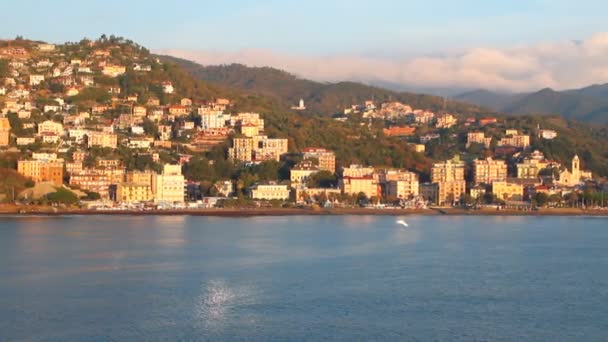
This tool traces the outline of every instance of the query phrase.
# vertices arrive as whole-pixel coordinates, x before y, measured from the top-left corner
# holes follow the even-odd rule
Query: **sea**
[[[0,341],[608,341],[608,219],[598,217],[400,216],[297,216],[230,218],[183,216],[96,216],[20,217],[0,217]],[[403,218],[409,227],[395,223]]]

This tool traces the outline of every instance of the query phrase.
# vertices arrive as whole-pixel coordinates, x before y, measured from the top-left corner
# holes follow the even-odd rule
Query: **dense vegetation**
[[[354,104],[360,104],[367,100],[373,100],[378,103],[392,101],[399,101],[410,104],[415,107],[438,111],[442,109],[463,114],[486,114],[487,110],[474,105],[453,101],[444,102],[443,98],[435,96],[396,92],[355,82],[324,83],[303,79],[283,71],[267,67],[249,67],[238,64],[211,66],[203,66],[186,60],[168,56],[160,56],[161,59],[177,64],[197,79],[214,84],[233,88],[256,94],[271,97],[281,102],[284,106],[289,107],[298,103],[299,99],[304,99],[307,109],[304,113],[311,114],[331,115],[340,112]]]

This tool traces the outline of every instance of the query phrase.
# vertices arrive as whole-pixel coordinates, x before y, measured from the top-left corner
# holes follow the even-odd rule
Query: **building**
[[[361,193],[365,194],[366,198],[376,197],[380,197],[380,187],[378,183],[373,176],[369,175],[367,176],[356,177],[346,176],[340,179],[339,184],[340,189],[343,193],[353,195],[357,195]]]
[[[386,197],[403,198],[407,198],[414,197],[419,195],[419,184],[418,175],[412,172],[399,170],[388,170],[380,174],[381,181],[385,186],[385,193]]]
[[[56,185],[59,186],[63,184],[64,169],[63,160],[59,159],[54,160],[18,160],[17,172],[25,177],[30,178],[35,182],[51,182]]]
[[[288,185],[270,184],[255,184],[250,190],[251,198],[259,200],[288,200],[290,195],[290,191]]]
[[[486,148],[490,148],[491,143],[492,139],[491,137],[485,137],[485,133],[481,132],[470,132],[468,133],[467,134],[467,140],[466,147],[468,148],[472,145],[470,144],[476,143],[484,145]]]
[[[558,185],[567,186],[574,186],[578,184],[583,180],[592,178],[591,172],[581,170],[581,166],[579,156],[575,155],[572,160],[571,165],[571,171],[567,170],[564,170],[559,173],[559,179],[557,182]]]
[[[436,127],[437,128],[447,129],[453,126],[457,123],[457,120],[453,115],[449,114],[443,114],[437,118]]]
[[[551,165],[551,163],[545,160],[541,153],[541,157],[537,158],[526,158],[521,162],[516,164],[517,172],[517,178],[523,179],[538,178],[540,171],[545,169]]]
[[[291,187],[294,188],[301,185],[305,185],[309,178],[316,173],[319,172],[319,168],[310,161],[302,161],[290,170],[290,179]]]
[[[456,156],[452,159],[442,163],[434,163],[431,170],[431,181],[438,184],[436,203],[441,205],[444,204],[452,204],[461,200],[466,192],[465,170],[465,166],[458,156]]]
[[[189,107],[184,106],[180,105],[170,105],[168,111],[169,109],[169,114],[177,116],[181,116],[189,114]]]
[[[128,203],[147,202],[153,200],[154,196],[152,190],[151,184],[133,183],[119,183],[116,188],[116,202]]]
[[[521,148],[527,148],[530,144],[530,136],[528,135],[519,134],[518,130],[512,129],[507,129],[505,132],[505,136],[498,142],[498,146],[511,146]]]
[[[452,205],[463,200],[464,196],[466,192],[466,183],[463,179],[462,181],[454,181],[438,182],[438,193],[437,198],[438,204],[443,205]]]
[[[303,148],[303,159],[305,160],[310,159],[314,159],[318,160],[318,166],[319,170],[328,171],[335,174],[336,166],[335,156],[334,152],[323,148]]]
[[[491,158],[486,158],[488,159],[476,160],[473,163],[473,172],[474,182],[478,184],[482,183],[486,184],[490,184],[495,181],[506,181],[507,177],[507,164],[502,160],[494,160]]]
[[[125,183],[143,184],[152,185],[152,179],[156,174],[151,171],[130,171],[125,174]]]
[[[246,124],[252,124],[258,126],[260,131],[264,131],[264,120],[261,118],[259,113],[239,113],[230,117],[230,126],[235,127]]]
[[[100,170],[90,169],[85,169],[80,172],[75,173],[70,176],[69,184],[72,186],[78,186],[80,189],[92,192],[96,192],[104,199],[108,199],[110,191],[110,185],[116,183],[113,183],[109,174],[105,173]]]
[[[203,129],[208,129],[221,128],[226,126],[226,121],[229,119],[220,111],[201,111],[199,107],[199,114],[201,118],[201,125]],[[258,131],[259,133],[259,128]]]
[[[416,127],[405,126],[401,127],[396,126],[392,127],[383,129],[384,136],[385,135],[391,137],[395,137],[410,136],[414,135],[416,131]]]
[[[407,181],[397,180],[389,181],[386,186],[386,197],[403,198],[408,198],[418,196],[419,192],[419,184],[417,179],[414,181]]]
[[[106,64],[102,69],[102,74],[103,74],[110,77],[116,77],[125,73],[126,72],[126,68],[125,66],[110,64]]]
[[[88,147],[97,146],[102,147],[117,148],[117,135],[112,133],[100,132],[89,132],[87,142]]]
[[[469,191],[471,198],[475,199],[479,199],[484,196],[486,192],[486,187],[484,186],[479,185],[471,187]]]
[[[431,180],[433,183],[465,180],[465,164],[460,160],[459,156],[455,156],[452,160],[449,160],[441,163],[437,163],[433,164],[431,171]]]
[[[64,130],[63,125],[60,123],[55,122],[50,120],[48,120],[38,124],[38,135],[42,135],[46,133],[50,133],[54,134],[58,136],[63,134]]]
[[[306,108],[304,102],[304,101],[305,100],[301,99],[300,98],[298,106],[292,106],[291,108],[294,110],[299,110],[299,111],[307,109]]]
[[[36,142],[36,138],[32,137],[17,137],[16,140],[16,144],[19,146],[24,146],[28,145],[33,144]],[[2,146],[2,133],[0,130],[0,146]]]
[[[551,140],[557,137],[557,132],[553,130],[549,130],[541,129],[538,132],[538,136],[543,139],[550,140]]]
[[[372,167],[368,167],[360,165],[352,164],[348,167],[346,167],[342,169],[342,177],[360,177],[371,176],[375,173],[375,169]]]
[[[268,160],[280,161],[280,156],[288,152],[288,139],[272,139],[265,136],[256,136],[249,138],[233,138],[233,147],[229,149],[228,154],[230,159],[245,162],[258,162]]]
[[[44,75],[31,74],[30,76],[29,74],[29,85],[31,86],[35,86],[41,84],[45,79]]]
[[[253,137],[259,135],[259,127],[255,125],[251,124],[244,124],[239,126],[240,132],[240,133],[246,137]]]
[[[424,153],[425,151],[425,145],[423,144],[417,144],[413,143],[409,145],[412,146],[415,152],[420,153]]]
[[[9,119],[7,118],[0,118],[0,146],[8,146],[10,142],[10,132],[11,128]]]
[[[172,84],[172,83],[167,81],[162,83],[162,88],[164,93],[170,94],[174,92],[174,88]]]
[[[183,203],[185,199],[185,185],[186,183],[184,177],[181,172],[181,165],[174,165],[166,164],[163,168],[163,173],[155,175],[152,179],[152,189],[154,196],[154,201],[158,203]]]
[[[523,184],[511,183],[504,181],[496,181],[492,183],[492,193],[499,199],[507,201],[522,201],[524,194],[524,189]]]
[[[254,142],[253,138],[233,138],[233,147],[229,148],[228,155],[230,159],[237,161],[251,162],[253,160]]]

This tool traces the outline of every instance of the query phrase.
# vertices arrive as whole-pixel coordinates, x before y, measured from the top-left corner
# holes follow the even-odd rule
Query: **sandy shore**
[[[544,208],[536,211],[502,210],[491,209],[473,210],[449,208],[414,209],[375,209],[353,208],[314,209],[280,208],[229,208],[168,210],[148,211],[135,211],[131,210],[117,211],[104,211],[76,209],[61,209],[45,206],[30,206],[0,205],[0,216],[29,215],[46,215],[50,216],[73,215],[156,215],[160,216],[173,215],[207,216],[228,217],[277,216],[314,215],[405,215],[447,215],[470,216],[608,216],[608,210],[584,210],[576,208]]]

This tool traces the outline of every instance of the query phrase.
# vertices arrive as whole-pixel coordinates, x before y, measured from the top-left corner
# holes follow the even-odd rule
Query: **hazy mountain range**
[[[482,90],[471,91],[455,96],[454,99],[479,105],[504,113],[518,115],[526,114],[559,115],[565,118],[587,122],[604,124],[608,123],[608,84],[594,85],[585,88],[561,91],[557,91],[547,88],[531,93],[508,94]]]

